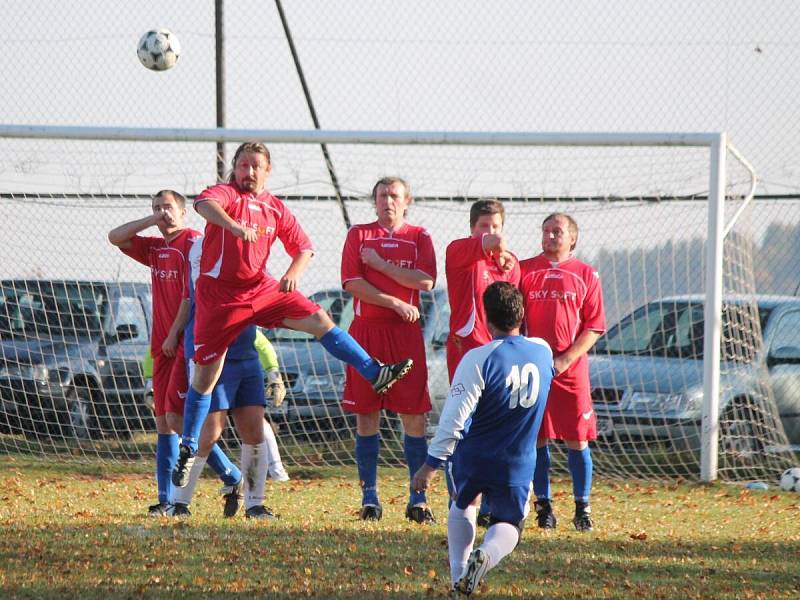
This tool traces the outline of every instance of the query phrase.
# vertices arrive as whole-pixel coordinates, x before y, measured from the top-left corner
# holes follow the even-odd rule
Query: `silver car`
[[[703,399],[703,356],[704,300],[702,296],[674,296],[653,301],[623,318],[598,340],[590,357],[592,396],[598,420],[599,442],[620,443],[662,442],[676,450],[697,450],[700,445],[700,430]],[[744,459],[784,442],[775,415],[775,406],[790,444],[800,445],[800,297],[756,296],[755,303],[732,297],[724,297],[720,394],[720,438],[724,450]]]

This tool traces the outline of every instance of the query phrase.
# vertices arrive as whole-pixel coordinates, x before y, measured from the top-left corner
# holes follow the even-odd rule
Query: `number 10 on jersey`
[[[511,369],[506,379],[506,387],[510,389],[509,409],[514,409],[518,405],[523,408],[529,408],[536,402],[538,395],[540,383],[540,377],[538,371],[533,363],[525,363],[520,370],[519,365],[514,364]]]

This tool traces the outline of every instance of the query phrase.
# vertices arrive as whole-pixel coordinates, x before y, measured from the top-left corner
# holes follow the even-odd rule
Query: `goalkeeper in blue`
[[[426,491],[438,468],[451,458],[449,477],[454,494],[448,517],[448,551],[454,592],[469,595],[476,589],[483,576],[515,548],[518,543],[529,508],[528,502],[536,461],[536,442],[554,372],[552,350],[543,339],[521,337],[519,330],[523,315],[523,298],[515,286],[507,282],[497,282],[490,285],[482,295],[492,341],[467,353],[456,369],[436,432],[430,444],[426,461],[414,476],[412,484],[417,491]],[[482,544],[474,550],[477,510],[474,500],[482,493],[491,512],[491,519]]]

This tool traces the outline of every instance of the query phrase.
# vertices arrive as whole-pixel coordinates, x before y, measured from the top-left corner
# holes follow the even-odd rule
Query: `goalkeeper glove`
[[[271,398],[273,407],[279,407],[284,401],[286,394],[286,390],[282,378],[278,369],[272,369],[267,372],[267,386],[266,397]]]

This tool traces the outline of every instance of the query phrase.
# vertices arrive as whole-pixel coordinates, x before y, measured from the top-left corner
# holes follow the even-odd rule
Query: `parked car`
[[[310,437],[329,437],[340,435],[346,427],[354,428],[355,416],[342,410],[341,405],[345,374],[344,363],[330,356],[317,340],[308,334],[284,329],[265,331],[277,352],[287,388],[285,404],[277,408],[268,407],[268,417],[280,428],[289,428],[294,434]],[[438,288],[421,294],[421,320],[426,348],[432,404],[440,409],[448,391],[448,380],[444,347],[449,329],[449,307],[445,290]],[[325,309],[339,327],[347,330],[353,318],[353,299],[349,293],[340,289],[327,289],[311,294],[311,299]],[[399,428],[399,421],[389,415],[389,426]],[[436,416],[430,422],[436,423]]]
[[[699,450],[703,388],[704,299],[700,296],[675,296],[657,300],[639,308],[612,327],[597,342],[590,357],[590,377],[600,439],[609,442],[661,442],[679,450]],[[770,389],[790,444],[800,444],[800,297],[757,296],[749,309],[741,297],[725,297],[723,304],[723,339],[720,390],[720,438],[725,450],[744,460],[766,449],[765,435],[773,426],[768,398]],[[764,336],[754,335],[759,327]]]
[[[150,285],[145,283],[97,281],[16,279],[0,281],[0,430],[29,434],[46,433],[84,438],[95,438],[112,433],[117,437],[125,437],[136,430],[153,430],[152,414],[144,406],[144,382],[141,369],[141,360],[149,341],[151,306]]]

